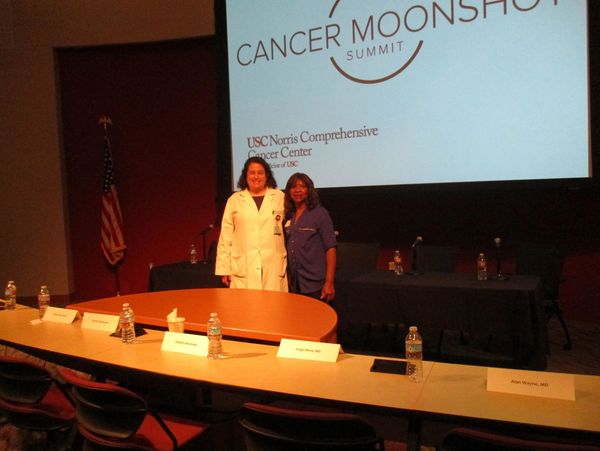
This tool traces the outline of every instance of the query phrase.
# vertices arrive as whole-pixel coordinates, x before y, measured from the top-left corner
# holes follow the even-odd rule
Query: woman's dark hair
[[[290,176],[287,182],[285,189],[285,193],[284,204],[286,212],[290,212],[295,210],[295,205],[291,197],[290,192],[297,181],[302,181],[308,189],[307,204],[308,209],[311,210],[320,205],[318,193],[311,178],[307,175],[303,173],[295,173]]]
[[[270,188],[276,188],[277,184],[269,164],[261,157],[254,156],[247,159],[245,163],[240,176],[237,184],[238,188],[243,189],[248,189],[247,176],[248,169],[250,164],[254,163],[258,163],[264,168],[267,180],[266,181],[266,186]]]

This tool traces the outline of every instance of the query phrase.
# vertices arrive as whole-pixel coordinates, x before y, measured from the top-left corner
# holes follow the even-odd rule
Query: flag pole
[[[104,138],[106,142],[110,142],[109,138],[109,134],[108,130],[109,126],[112,126],[112,121],[109,115],[103,115],[99,117],[98,123],[103,127],[104,133]],[[120,297],[120,276],[119,271],[120,263],[122,263],[122,260],[120,260],[115,264],[111,264],[112,271],[115,278],[116,291],[116,295]],[[111,157],[112,160],[112,154]]]

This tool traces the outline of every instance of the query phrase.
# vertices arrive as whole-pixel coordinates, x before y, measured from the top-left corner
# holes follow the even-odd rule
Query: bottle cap
[[[409,329],[410,332],[416,332],[418,330],[417,326],[410,326]]]
[[[122,304],[123,308],[128,307],[129,307],[129,303],[124,303]]]
[[[210,316],[211,318],[216,317],[218,316],[216,312],[214,312],[210,314]]]

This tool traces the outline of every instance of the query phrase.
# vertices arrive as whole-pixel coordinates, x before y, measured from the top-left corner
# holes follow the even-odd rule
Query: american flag
[[[122,225],[123,221],[116,188],[114,181],[112,156],[109,138],[105,135],[104,140],[104,174],[101,217],[101,248],[104,255],[107,260],[111,265],[115,265],[124,258],[126,246],[123,235]]]

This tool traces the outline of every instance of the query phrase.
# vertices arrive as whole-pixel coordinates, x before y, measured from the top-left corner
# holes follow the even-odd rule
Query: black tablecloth
[[[214,275],[214,263],[210,262],[206,264],[201,263],[193,264],[185,261],[165,265],[155,266],[150,270],[149,281],[149,291],[157,291],[198,288],[222,288],[220,277]]]
[[[374,271],[369,273],[338,281],[336,306],[339,317],[339,335],[343,338],[345,332],[373,323],[398,323],[407,326],[416,325],[432,338],[442,331],[456,331],[470,339],[472,343],[483,348],[491,343],[508,347],[516,365],[534,369],[544,369],[546,365],[547,329],[539,277],[515,275],[504,281],[496,280],[478,281],[474,274],[456,273],[427,273],[416,276],[407,275],[397,276],[391,271]]]

